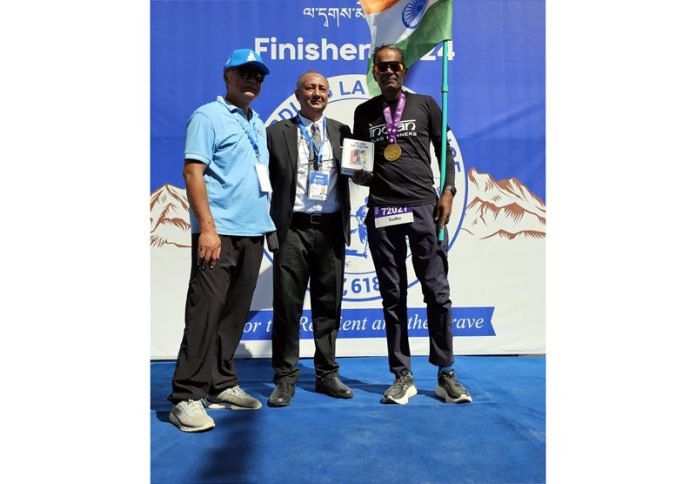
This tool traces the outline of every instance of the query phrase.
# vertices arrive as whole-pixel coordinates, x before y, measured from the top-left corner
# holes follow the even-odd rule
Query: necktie
[[[317,124],[313,123],[311,127],[311,137],[318,150],[321,143],[321,138],[319,130]],[[318,169],[318,159],[316,155],[312,149],[312,156],[311,158],[314,163],[314,170]]]

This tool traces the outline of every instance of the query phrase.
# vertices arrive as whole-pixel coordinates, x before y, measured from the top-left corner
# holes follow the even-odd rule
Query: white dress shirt
[[[324,115],[319,120],[315,122],[324,141],[321,153],[321,172],[328,173],[329,177],[327,200],[323,201],[310,199],[308,195],[308,188],[310,163],[312,148],[298,126],[298,156],[296,196],[293,211],[308,213],[331,213],[341,210],[336,187],[339,174],[330,141],[324,131]],[[311,129],[312,121],[298,114],[300,121],[305,128],[308,135],[311,136]]]

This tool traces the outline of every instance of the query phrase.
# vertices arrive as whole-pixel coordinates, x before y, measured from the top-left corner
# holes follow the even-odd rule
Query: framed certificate
[[[341,166],[341,174],[350,175],[354,172],[360,170],[373,171],[374,153],[374,143],[366,141],[361,141],[348,138],[344,138],[343,143]]]

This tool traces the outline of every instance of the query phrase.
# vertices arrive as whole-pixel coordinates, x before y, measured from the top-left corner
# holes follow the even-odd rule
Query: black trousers
[[[274,383],[284,382],[294,384],[298,377],[300,319],[306,290],[309,281],[314,341],[315,345],[314,364],[317,377],[322,377],[338,371],[338,365],[335,360],[335,345],[339,328],[344,276],[345,248],[340,212],[321,217],[321,222],[312,223],[307,215],[294,214],[286,237],[278,251],[274,254],[273,275],[273,307],[272,364],[275,372]]]
[[[373,208],[369,210],[366,220],[369,246],[378,278],[384,313],[390,370],[396,374],[405,369],[410,370],[410,350],[408,338],[407,299],[408,286],[406,265],[407,249],[407,235],[414,270],[420,283],[427,308],[429,343],[429,363],[440,366],[448,366],[453,364],[452,316],[449,284],[447,279],[448,265],[446,249],[448,241],[446,230],[445,239],[441,244],[437,238],[437,229],[434,219],[434,204],[413,207],[414,222],[406,224],[375,228]]]
[[[168,399],[175,404],[182,400],[203,398],[208,394],[216,394],[239,383],[233,356],[241,338],[255,288],[263,253],[263,237],[221,236],[221,256],[214,269],[200,267],[198,263],[198,233],[192,236],[192,265],[185,311],[185,327],[172,384],[173,390]]]

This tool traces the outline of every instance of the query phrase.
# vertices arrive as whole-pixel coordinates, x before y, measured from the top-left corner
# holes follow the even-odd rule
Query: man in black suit
[[[272,188],[271,216],[276,224],[279,248],[274,254],[273,269],[273,312],[272,359],[275,387],[267,403],[274,407],[288,406],[294,394],[298,375],[300,319],[306,290],[309,281],[315,350],[316,390],[336,398],[352,398],[352,390],[339,380],[335,352],[336,339],[339,328],[344,276],[345,248],[350,242],[350,200],[347,176],[340,174],[341,147],[344,138],[352,136],[349,127],[322,115],[328,103],[329,84],[325,77],[314,71],[307,71],[298,80],[295,94],[301,107],[295,118],[278,122],[266,129],[270,158],[269,168]]]

